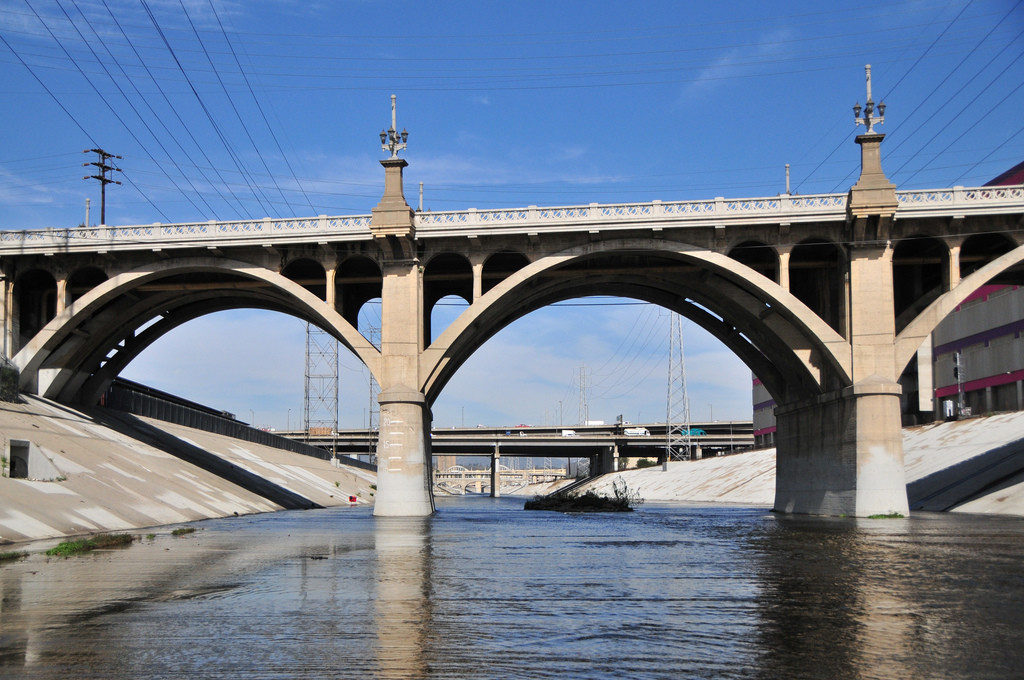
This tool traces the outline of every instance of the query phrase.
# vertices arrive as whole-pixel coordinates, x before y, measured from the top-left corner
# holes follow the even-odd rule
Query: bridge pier
[[[499,443],[495,442],[494,447],[494,451],[491,456],[490,480],[491,488],[490,497],[497,498],[501,497],[500,488],[500,466],[501,462],[500,447]]]
[[[900,386],[894,382],[866,381],[834,394],[777,409],[777,446],[775,510],[780,512],[840,516],[866,516],[891,513],[908,514],[899,408]]]
[[[380,426],[378,446],[378,475],[374,509],[374,516],[424,516],[432,514],[435,508],[432,490],[432,471],[429,436],[431,421],[431,413],[422,394],[414,391],[389,390],[380,392]]]
[[[432,416],[424,393],[418,388],[420,360],[424,347],[423,288],[422,268],[416,256],[414,214],[403,197],[402,170],[407,164],[392,147],[392,158],[380,161],[385,170],[385,192],[380,202],[372,211],[371,232],[382,254],[381,328],[380,423],[378,450],[378,485],[374,506],[374,516],[427,516],[435,511],[432,484],[432,461],[430,438]]]
[[[776,511],[808,514],[863,516],[909,512],[902,445],[899,372],[895,356],[896,334],[895,328],[891,232],[898,202],[894,187],[881,170],[879,148],[884,135],[874,133],[857,136],[856,141],[861,147],[861,177],[851,189],[847,204],[847,288],[845,323],[850,353],[851,386],[810,399],[782,405],[777,409]]]
[[[618,471],[618,465],[619,453],[617,443],[597,455],[597,461],[596,469],[592,469],[592,475],[608,474]]]

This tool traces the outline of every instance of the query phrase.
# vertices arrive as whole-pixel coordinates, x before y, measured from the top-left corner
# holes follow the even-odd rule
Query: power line
[[[115,86],[120,94],[161,149],[180,172],[181,170],[173,156],[167,151],[159,137],[152,129],[99,57],[87,39],[75,26],[79,36],[93,55],[94,59],[99,63],[110,80]],[[76,0],[71,1],[89,26],[99,43],[104,46],[113,63],[119,68],[122,74],[143,101],[148,107],[148,101],[144,98],[119,62],[110,51],[107,45],[95,28],[78,6]],[[136,138],[143,150],[171,183],[192,205],[198,212],[203,213],[187,193],[182,190],[164,167],[164,164],[157,162],[150,151]],[[74,26],[74,23],[58,0],[57,4],[61,8],[69,22]],[[218,220],[220,218],[207,202],[207,206]],[[153,109],[149,107],[150,111],[159,122],[159,117]],[[190,180],[186,176],[186,181],[195,189]]]
[[[216,122],[211,112],[200,95],[191,79],[170,43],[146,0],[140,0],[153,25],[189,87],[200,107],[244,180],[246,176],[240,165],[239,161],[226,137],[220,127]],[[253,196],[266,213],[266,208],[255,191],[253,191]]]
[[[213,72],[216,77],[221,89],[252,146],[278,191],[283,201],[291,207],[287,199],[277,184],[276,179],[267,164],[236,106],[233,98],[225,86],[220,74],[209,53],[184,4],[183,0],[179,0],[179,4]],[[240,171],[254,193],[256,188],[260,189],[260,193],[268,204],[273,205],[260,186],[241,165],[237,158],[237,153],[232,146],[228,145],[228,151],[236,161]],[[280,212],[275,214],[280,217]]]
[[[243,68],[228,34],[212,1],[208,1],[223,35],[224,39],[232,54],[252,98],[272,138],[294,181],[311,209],[315,214],[316,210],[297,176],[268,119],[261,104],[252,87],[245,69]]]
[[[81,74],[93,89],[107,107],[135,140],[141,144],[139,141],[120,117],[98,90],[92,80],[87,77],[83,71],[79,69]],[[49,27],[30,4],[26,1],[26,3],[33,12],[40,23],[50,34],[69,60],[77,66],[77,63],[69,53],[62,43],[56,39]],[[67,113],[81,130],[85,133],[85,130],[75,117],[70,114],[64,106],[58,101],[59,106]],[[153,201],[146,197],[152,208],[157,212],[166,220],[168,218]],[[124,176],[129,182],[141,195],[145,196],[134,183],[129,176]],[[85,134],[95,146],[98,146],[92,136],[87,133]],[[42,83],[42,80],[29,68],[36,80]],[[56,98],[49,89],[44,86],[44,88],[56,101]],[[25,63],[19,56],[19,60],[24,64]],[[25,68],[28,68],[27,63]]]

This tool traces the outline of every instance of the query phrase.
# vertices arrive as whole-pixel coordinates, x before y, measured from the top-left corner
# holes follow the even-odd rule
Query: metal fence
[[[331,460],[331,452],[319,447],[289,439],[270,432],[253,428],[225,414],[153,389],[125,381],[115,381],[108,389],[101,402],[102,406],[136,415],[173,423],[201,430],[325,460]],[[339,462],[347,466],[376,471],[375,465],[347,456],[338,456]]]

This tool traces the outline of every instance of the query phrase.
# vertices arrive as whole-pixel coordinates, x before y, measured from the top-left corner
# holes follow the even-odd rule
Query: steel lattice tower
[[[380,390],[379,384],[373,372],[369,370],[368,375],[368,394],[367,429],[372,432],[379,427],[379,408],[378,397]],[[366,337],[369,342],[379,350],[380,348],[380,328],[376,326],[369,326],[366,330]],[[369,437],[370,442],[368,452],[371,456],[375,454],[376,446],[374,437]]]
[[[338,392],[339,386],[338,370],[339,362],[338,342],[332,335],[307,322],[306,331],[306,352],[304,402],[304,424],[307,437],[311,434],[328,434],[337,432],[339,418]]]
[[[579,369],[579,391],[578,420],[580,425],[586,425],[589,417],[589,408],[587,394],[587,385],[586,366],[582,365]]]
[[[682,326],[682,317],[673,311],[670,316],[670,336],[667,389],[666,433],[665,462],[672,460],[689,460],[691,449],[691,434],[690,411],[687,391]]]

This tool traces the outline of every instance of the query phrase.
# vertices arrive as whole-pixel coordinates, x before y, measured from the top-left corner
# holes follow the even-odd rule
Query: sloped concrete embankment
[[[32,479],[9,478],[10,462],[4,459],[4,476],[0,476],[0,544],[103,531],[119,531],[212,518],[296,508],[347,505],[353,495],[359,504],[372,503],[375,474],[365,470],[333,466],[331,462],[171,424],[130,416],[92,415],[43,400],[31,399],[22,404],[0,403],[0,450],[28,456]]]
[[[908,497],[912,509],[921,510],[992,514],[1024,515],[1024,411],[958,421],[940,423],[904,429],[904,444]],[[667,472],[658,467],[624,471],[603,476],[585,487],[610,494],[613,481],[620,478],[644,499],[653,502],[702,502],[770,506],[774,503],[775,475],[775,450],[767,449],[699,461],[671,463]]]

